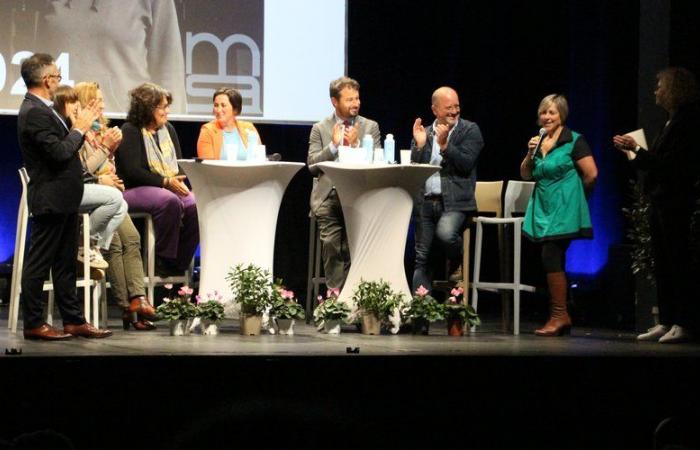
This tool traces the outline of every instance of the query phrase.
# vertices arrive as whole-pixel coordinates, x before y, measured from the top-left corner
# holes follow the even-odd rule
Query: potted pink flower
[[[471,306],[464,302],[463,297],[464,291],[462,287],[451,289],[450,296],[444,303],[445,318],[447,323],[448,335],[453,336],[464,336],[464,326],[469,328],[480,324],[480,320],[477,314]]]
[[[162,304],[158,306],[157,311],[159,318],[169,321],[170,335],[175,336],[185,335],[189,334],[191,322],[196,314],[196,307],[190,300],[194,290],[186,285],[179,288],[176,297],[165,297]],[[172,289],[172,284],[168,284],[164,286],[168,289]]]
[[[403,320],[412,324],[413,334],[419,334],[428,335],[430,323],[437,321],[444,320],[445,312],[445,308],[436,299],[432,297],[427,289],[421,285],[416,289],[411,302],[402,312]]]
[[[305,313],[303,307],[298,303],[293,291],[287,289],[281,284],[281,280],[277,280],[279,281],[274,285],[273,304],[270,309],[269,314],[276,322],[279,334],[286,335],[294,335],[295,320],[305,320]]]
[[[331,288],[327,290],[325,299],[319,295],[318,300],[318,304],[313,313],[315,323],[319,329],[329,334],[339,334],[341,330],[341,326],[342,322],[346,321],[351,311],[347,304],[338,301],[340,290],[336,288]]]
[[[219,335],[219,326],[224,317],[224,301],[223,296],[218,293],[218,291],[214,291],[213,293],[207,293],[205,297],[198,295],[196,297],[196,315],[200,320],[201,329],[203,335]]]

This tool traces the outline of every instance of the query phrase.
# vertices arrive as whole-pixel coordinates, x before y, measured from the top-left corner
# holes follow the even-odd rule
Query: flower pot
[[[337,320],[325,320],[324,323],[324,332],[328,334],[333,334],[337,335],[340,334],[341,330],[341,321]]]
[[[276,319],[277,324],[280,335],[294,335],[294,331],[295,319]]]
[[[262,321],[262,314],[255,314],[241,313],[240,324],[240,333],[243,335],[259,335],[261,331]]]
[[[212,336],[219,334],[219,327],[220,321],[216,320],[201,319],[201,326],[202,334]]]
[[[412,334],[416,335],[418,334],[425,335],[429,335],[429,330],[430,322],[424,319],[414,319],[412,323]]]
[[[447,326],[448,336],[464,336],[464,326],[463,322],[461,318],[448,318],[446,322]]]
[[[190,325],[191,319],[182,319],[180,320],[173,320],[169,321],[169,334],[172,336],[181,336],[190,334]]]
[[[363,313],[361,317],[362,330],[362,334],[369,335],[380,335],[381,331],[381,322],[378,317],[374,314],[368,313]]]

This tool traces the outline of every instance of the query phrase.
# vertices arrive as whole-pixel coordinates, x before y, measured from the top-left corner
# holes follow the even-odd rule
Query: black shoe
[[[175,267],[173,263],[166,259],[157,257],[155,267],[155,275],[164,278],[181,275],[185,272],[180,270]]]

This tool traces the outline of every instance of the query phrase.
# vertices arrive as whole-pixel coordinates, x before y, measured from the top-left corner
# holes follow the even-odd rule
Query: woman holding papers
[[[536,184],[524,218],[523,233],[531,240],[541,244],[541,254],[550,294],[550,316],[548,322],[534,333],[540,336],[557,336],[570,332],[571,320],[567,310],[567,283],[565,271],[566,250],[573,238],[592,238],[592,228],[586,195],[592,189],[597,177],[597,168],[590,149],[582,135],[567,128],[564,124],[568,114],[568,103],[563,95],[552,94],[543,98],[538,108],[538,121],[541,127],[540,135],[532,138],[528,143],[528,151],[520,166],[521,177],[527,180],[534,179]]]
[[[698,240],[700,215],[700,92],[696,79],[692,73],[682,68],[666,68],[657,75],[658,83],[655,91],[656,103],[668,113],[669,119],[659,135],[648,150],[641,147],[634,138],[628,135],[612,137],[615,147],[623,151],[637,153],[631,164],[646,173],[643,190],[650,200],[650,228],[652,251],[654,258],[660,323],[637,337],[641,341],[657,341],[663,343],[676,343],[690,340],[693,332],[697,333],[698,319],[698,288],[697,279],[700,275]]]
[[[242,96],[237,90],[230,88],[220,88],[213,94],[213,112],[215,119],[205,124],[201,128],[197,144],[197,153],[199,158],[203,159],[240,160],[244,161],[248,159],[249,138],[259,144],[261,139],[254,125],[250,122],[236,119],[242,109]]]

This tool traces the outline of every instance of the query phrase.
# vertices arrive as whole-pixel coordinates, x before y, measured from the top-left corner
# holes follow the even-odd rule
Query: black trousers
[[[700,275],[693,270],[690,241],[690,225],[691,209],[683,205],[666,205],[652,204],[650,218],[650,229],[652,248],[654,258],[660,323],[668,326],[677,325],[694,329],[698,329],[698,293],[693,287],[698,285],[696,280]]]
[[[55,297],[64,324],[81,324],[85,321],[76,292],[76,264],[78,240],[78,214],[48,214],[32,217],[29,251],[26,258],[23,272],[21,301],[23,309],[24,329],[37,328],[44,323],[42,298],[44,281],[48,279],[50,270],[52,271]]]

